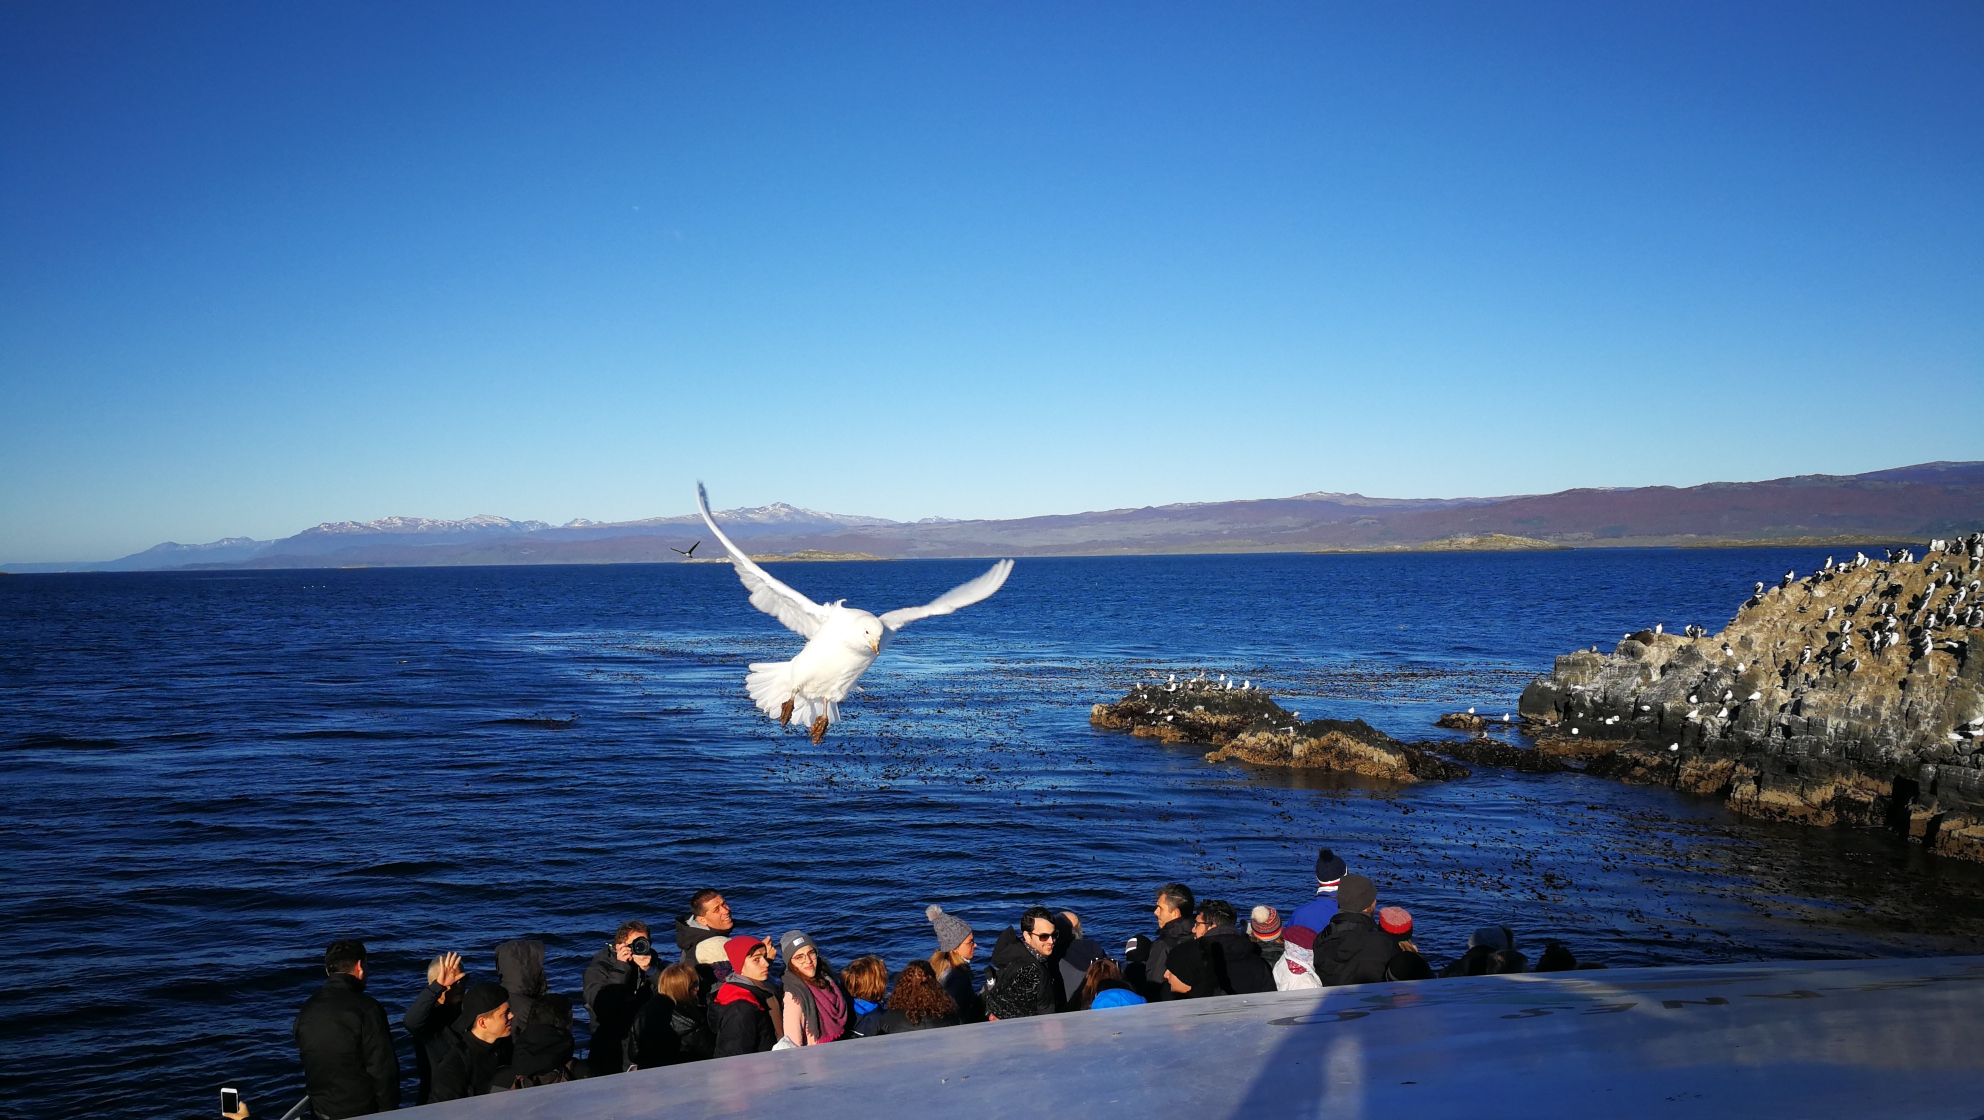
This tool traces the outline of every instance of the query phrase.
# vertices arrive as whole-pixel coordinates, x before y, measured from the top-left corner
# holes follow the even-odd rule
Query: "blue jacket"
[[[1302,926],[1319,934],[1325,930],[1338,911],[1337,899],[1334,892],[1319,894],[1313,899],[1297,909],[1286,919],[1284,924]]]

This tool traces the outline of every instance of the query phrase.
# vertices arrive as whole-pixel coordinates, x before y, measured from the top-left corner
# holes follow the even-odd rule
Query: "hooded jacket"
[[[515,1028],[520,1030],[531,1022],[531,1011],[537,999],[548,992],[543,964],[544,958],[544,943],[534,940],[511,940],[497,946],[495,953],[499,983],[510,993],[510,1004]]]
[[[1009,926],[999,936],[991,957],[992,970],[984,996],[987,1014],[1000,1020],[1055,1013],[1061,1006],[1059,975],[1051,958],[1040,958],[1029,949],[1016,930]]]
[[[1223,994],[1252,994],[1276,991],[1276,985],[1271,966],[1265,959],[1258,944],[1234,926],[1221,925],[1208,930],[1198,941],[1212,973],[1215,986]]]
[[[692,915],[681,915],[675,921],[675,932],[676,942],[684,960],[693,962],[696,958],[695,954],[696,946],[702,941],[711,938],[726,938],[732,935],[734,928],[730,931],[718,931],[692,925]]]
[[[1398,949],[1401,938],[1384,932],[1373,916],[1360,912],[1339,911],[1316,941],[1314,955],[1316,971],[1322,987],[1379,982],[1383,980],[1386,966]]]
[[[304,1003],[293,1024],[293,1036],[297,1044],[309,1095],[317,1115],[335,1120],[399,1108],[399,1068],[387,1018],[379,1002],[364,994],[364,982],[348,973],[329,976],[321,988]]]
[[[1151,948],[1145,965],[1146,989],[1140,993],[1153,1002],[1170,999],[1174,996],[1164,977],[1168,964],[1169,954],[1178,947],[1195,941],[1192,915],[1182,915],[1163,926]]]
[[[771,1008],[779,1005],[780,995],[767,984],[750,980],[740,975],[733,975],[718,987],[711,1011],[712,1027],[715,1034],[714,1057],[770,1051],[779,1037]]]

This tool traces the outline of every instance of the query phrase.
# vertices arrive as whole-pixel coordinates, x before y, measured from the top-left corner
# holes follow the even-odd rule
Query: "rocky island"
[[[1802,578],[1790,571],[1772,585],[1759,583],[1723,632],[1670,634],[1657,627],[1626,636],[1609,655],[1593,650],[1558,657],[1552,674],[1526,688],[1518,708],[1538,753],[1581,762],[1587,771],[1721,798],[1733,810],[1757,817],[1818,825],[1868,825],[1895,828],[1933,852],[1984,861],[1984,653],[1972,638],[1984,624],[1979,575],[1984,568],[1984,533],[1956,540],[1934,541],[1919,560],[1908,549],[1834,562]]]
[[[1141,683],[1118,701],[1091,707],[1091,724],[1171,743],[1210,747],[1205,760],[1332,770],[1399,782],[1467,777],[1466,762],[1540,773],[1566,769],[1720,798],[1733,811],[1760,818],[1815,825],[1889,827],[1936,853],[1984,862],[1984,652],[1973,639],[1984,627],[1984,532],[1932,543],[1919,559],[1907,548],[1834,562],[1802,578],[1790,571],[1773,584],[1758,583],[1725,630],[1670,634],[1661,625],[1624,636],[1609,655],[1594,648],[1558,657],[1551,674],[1530,684],[1520,700],[1521,732],[1535,741],[1527,749],[1493,738],[1405,743],[1360,721],[1302,720],[1249,682],[1200,678]],[[1470,711],[1442,716],[1438,726],[1479,736],[1500,724]]]
[[[1172,680],[1137,685],[1117,703],[1093,705],[1090,723],[1104,729],[1121,730],[1167,743],[1214,747],[1205,757],[1208,762],[1239,761],[1263,765],[1324,769],[1398,782],[1467,777],[1469,770],[1426,749],[1434,744],[1408,744],[1395,739],[1359,720],[1302,719],[1273,701],[1267,690],[1202,677],[1182,681]]]

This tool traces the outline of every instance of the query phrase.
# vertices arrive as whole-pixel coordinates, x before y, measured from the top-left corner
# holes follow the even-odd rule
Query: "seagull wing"
[[[702,516],[709,528],[728,553],[737,575],[748,592],[751,604],[775,618],[788,628],[807,638],[813,637],[823,625],[827,610],[769,575],[736,546],[717,526],[712,517],[703,484],[699,481],[697,487],[698,504]]]
[[[980,577],[954,588],[927,605],[898,609],[882,614],[879,619],[889,631],[896,631],[917,620],[935,616],[945,615],[988,598],[1002,586],[1013,568],[1013,560],[1008,559],[999,561]]]

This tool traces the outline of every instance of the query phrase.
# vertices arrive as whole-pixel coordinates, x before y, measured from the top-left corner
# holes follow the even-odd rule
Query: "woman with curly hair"
[[[956,1025],[959,1021],[957,1004],[938,982],[934,971],[927,962],[916,960],[906,965],[897,976],[894,987],[888,997],[879,1033],[892,1034]]]

